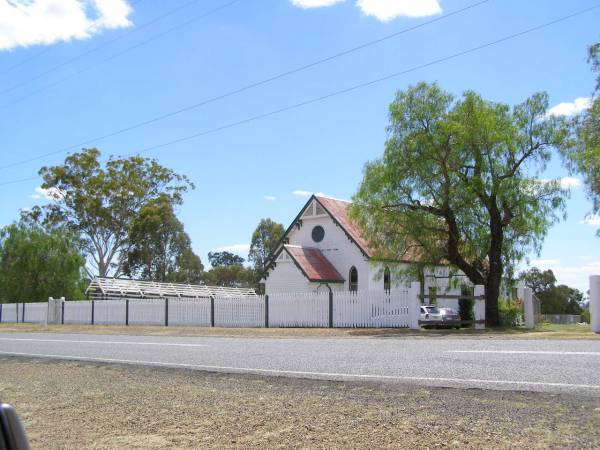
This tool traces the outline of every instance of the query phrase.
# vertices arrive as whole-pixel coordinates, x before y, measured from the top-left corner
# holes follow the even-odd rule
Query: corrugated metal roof
[[[322,253],[319,249],[285,244],[284,248],[300,268],[303,273],[310,281],[323,282],[344,282],[344,279],[331,263]]]
[[[243,297],[256,296],[254,289],[248,288],[240,288],[200,285],[176,283],[167,283],[118,278],[96,277],[90,284],[85,292],[94,298],[113,297],[146,298],[169,297],[199,298],[222,297]]]

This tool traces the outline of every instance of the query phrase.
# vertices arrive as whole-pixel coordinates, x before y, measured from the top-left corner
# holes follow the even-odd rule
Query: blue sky
[[[155,1],[94,0],[82,6],[77,0],[13,1],[0,0],[0,167],[68,147],[292,69],[473,4],[477,0],[292,0],[191,0]],[[565,115],[583,106],[595,83],[585,59],[586,46],[599,39],[600,8],[583,15],[487,49],[399,76],[390,80],[283,113],[145,153],[177,171],[188,175],[198,187],[188,195],[178,213],[205,264],[207,251],[230,248],[245,256],[251,233],[261,217],[269,217],[288,225],[312,191],[349,199],[360,182],[363,163],[382,155],[388,106],[397,91],[422,80],[439,82],[442,87],[458,95],[469,88],[492,100],[515,104],[537,91],[546,90],[556,111]],[[213,103],[88,145],[100,148],[105,156],[127,154],[294,104],[435,60],[595,5],[594,1],[531,0],[492,0],[464,12],[362,50]],[[555,270],[559,281],[586,290],[588,275],[600,273],[600,239],[593,237],[598,225],[581,223],[591,207],[575,177],[566,183],[572,185],[567,219],[550,230],[541,255],[531,255],[534,265]],[[61,163],[67,151],[0,170],[0,225],[16,220],[19,210],[44,201],[36,174],[40,166]],[[561,178],[570,176],[556,158],[543,177]]]

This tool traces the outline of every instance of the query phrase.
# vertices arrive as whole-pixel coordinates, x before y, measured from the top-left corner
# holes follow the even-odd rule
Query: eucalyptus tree
[[[269,256],[275,249],[284,234],[285,230],[282,224],[276,222],[269,218],[262,218],[253,233],[251,238],[251,242],[248,259],[254,264],[254,269],[260,274],[264,271],[266,262]]]
[[[183,225],[176,216],[170,198],[166,195],[161,195],[157,198],[151,200],[141,208],[139,213],[134,219],[128,235],[126,255],[123,271],[127,276],[149,280],[163,282],[200,283],[202,278],[203,266],[200,259],[193,251],[191,247],[191,240],[185,231]]]
[[[458,100],[435,84],[421,83],[397,94],[389,109],[388,137],[382,157],[366,164],[363,181],[354,197],[352,214],[371,242],[378,257],[399,259],[408,254],[429,265],[448,263],[464,273],[473,284],[485,285],[486,319],[490,325],[498,324],[498,299],[503,276],[528,252],[539,249],[549,227],[559,218],[564,210],[565,194],[558,181],[542,181],[538,177],[551,157],[552,150],[563,144],[568,134],[568,128],[562,119],[547,116],[548,98],[545,93],[537,93],[515,107],[486,100],[474,92],[467,91]]]
[[[62,165],[41,168],[39,172],[43,179],[42,187],[54,198],[51,203],[43,207],[43,222],[47,224],[57,224],[64,225],[78,234],[81,238],[81,246],[89,264],[88,271],[90,275],[109,276],[120,276],[123,272],[123,264],[127,256],[123,250],[126,246],[130,229],[141,208],[152,200],[164,195],[173,204],[181,204],[183,193],[194,186],[187,178],[159,164],[156,160],[137,156],[124,158],[110,157],[103,165],[100,160],[101,152],[93,147],[68,156]]]

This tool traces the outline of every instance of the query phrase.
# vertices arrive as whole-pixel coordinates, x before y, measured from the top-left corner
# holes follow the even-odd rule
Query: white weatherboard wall
[[[280,258],[276,263],[276,267],[271,271],[265,283],[265,292],[269,294],[277,292],[309,292],[314,290],[314,288],[309,281],[291,259],[287,258],[287,259]]]
[[[302,217],[302,225],[299,229],[295,228],[290,232],[289,236],[290,244],[316,248],[320,249],[323,254],[339,272],[345,281],[342,287],[347,291],[349,287],[348,282],[350,267],[355,266],[358,272],[358,290],[369,290],[371,279],[369,267],[369,262],[356,245],[350,240],[341,227],[337,226],[327,214],[313,217]],[[324,240],[317,243],[312,240],[312,230],[317,225],[322,226],[325,232]],[[277,268],[276,266],[267,280],[267,283]],[[294,292],[294,288],[287,288],[286,292]]]

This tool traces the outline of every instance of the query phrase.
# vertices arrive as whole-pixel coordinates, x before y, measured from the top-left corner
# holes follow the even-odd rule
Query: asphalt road
[[[272,338],[222,337],[176,337],[41,333],[0,333],[0,356],[35,357],[127,364],[175,367],[199,370],[335,380],[357,380],[381,382],[412,383],[430,386],[579,393],[600,397],[600,341],[569,340],[437,339],[409,338]]]

